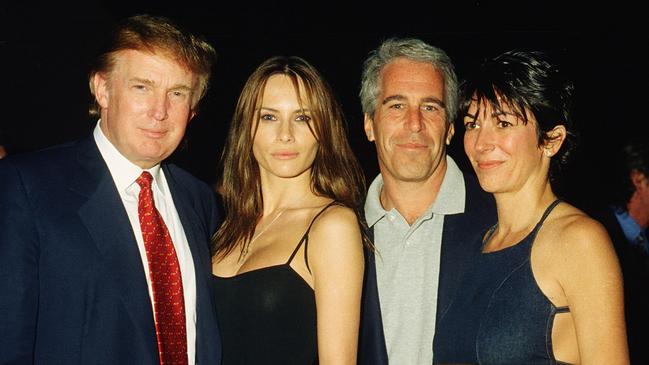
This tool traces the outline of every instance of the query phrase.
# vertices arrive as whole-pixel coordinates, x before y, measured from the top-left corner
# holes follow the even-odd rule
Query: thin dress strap
[[[557,199],[551,203],[546,209],[543,214],[540,220],[539,220],[530,234],[535,236],[537,232],[553,209],[561,202],[561,199]],[[483,241],[483,246],[487,244],[491,238],[495,231],[498,225],[498,222],[491,227],[489,229],[485,235]]]
[[[306,242],[304,251],[305,259],[306,266],[310,274],[311,273],[309,265],[307,258],[308,235],[313,224],[318,217],[327,209],[331,206],[337,204],[337,201],[332,201],[317,213],[312,219],[306,231],[298,243],[298,244],[290,256],[286,264],[289,265],[300,248],[303,242]]]
[[[536,236],[537,231],[539,230],[548,216],[552,211],[561,201],[561,199],[557,199],[551,203],[546,209],[543,215],[535,227],[533,231],[533,235]]]

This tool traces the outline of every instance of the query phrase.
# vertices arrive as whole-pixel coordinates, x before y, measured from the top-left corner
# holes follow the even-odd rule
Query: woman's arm
[[[360,309],[360,303],[364,266],[361,235],[357,219],[353,211],[347,207],[335,206],[325,211],[314,224],[309,235],[308,258],[312,272],[317,311],[317,332],[319,361],[320,365],[333,364],[356,364]]]
[[[560,263],[559,280],[564,290],[575,324],[581,364],[629,364],[624,315],[623,288],[621,270],[610,239],[605,229],[597,222],[585,216],[581,216],[565,227],[561,233],[562,241],[560,248],[564,260]]]

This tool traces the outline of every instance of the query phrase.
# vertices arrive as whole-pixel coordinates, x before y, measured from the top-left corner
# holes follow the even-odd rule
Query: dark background
[[[274,55],[299,55],[315,65],[331,84],[343,106],[348,120],[350,141],[370,181],[378,171],[373,145],[365,140],[358,95],[362,63],[368,53],[389,36],[417,37],[445,50],[455,62],[460,79],[472,63],[513,48],[547,50],[558,54],[572,74],[576,85],[576,118],[582,138],[572,166],[561,175],[556,188],[568,200],[578,205],[586,204],[605,189],[614,153],[627,137],[645,133],[649,58],[647,23],[639,4],[616,1],[595,5],[587,3],[573,4],[568,1],[510,1],[494,3],[472,1],[324,2],[271,1],[261,2],[178,1],[172,2],[119,1],[86,2],[77,6],[60,2],[8,2],[0,5],[0,125],[11,154],[25,152],[76,139],[88,134],[96,123],[87,116],[87,108],[91,100],[87,82],[89,66],[102,40],[117,20],[142,12],[167,16],[209,40],[220,54],[213,71],[211,88],[202,103],[199,115],[190,123],[185,141],[171,159],[210,184],[216,181],[218,159],[237,97],[248,75],[265,59]],[[452,141],[450,154],[466,168],[461,132]]]

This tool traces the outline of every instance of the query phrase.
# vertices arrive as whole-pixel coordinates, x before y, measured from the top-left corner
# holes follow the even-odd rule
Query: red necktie
[[[164,221],[155,207],[151,185],[152,177],[149,172],[144,171],[136,181],[141,188],[138,204],[138,212],[148,263],[153,295],[155,323],[161,365],[187,365],[188,361],[187,348],[186,325],[182,279],[179,265],[174,246]]]

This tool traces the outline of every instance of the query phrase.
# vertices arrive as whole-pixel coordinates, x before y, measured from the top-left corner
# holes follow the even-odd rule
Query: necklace
[[[243,247],[238,260],[240,263],[245,258],[249,251],[249,248],[256,239],[266,232],[267,229],[272,226],[275,221],[283,214],[286,209],[287,208],[283,209],[274,217],[270,223],[269,223],[255,236],[246,244]]]

